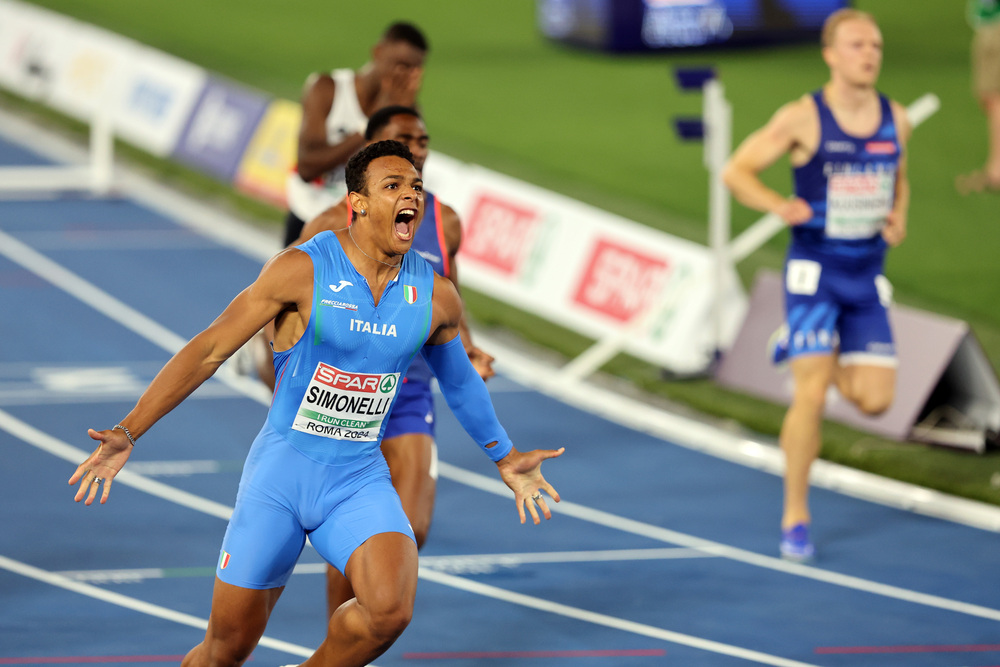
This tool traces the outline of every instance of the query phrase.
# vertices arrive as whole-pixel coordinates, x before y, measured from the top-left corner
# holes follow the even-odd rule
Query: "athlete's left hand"
[[[883,238],[891,247],[895,247],[901,244],[905,238],[907,233],[906,224],[906,216],[903,212],[893,209],[886,218],[886,223],[881,232]]]
[[[561,501],[558,492],[545,480],[540,471],[541,465],[544,460],[557,457],[564,453],[565,448],[554,450],[533,450],[529,452],[520,452],[513,447],[506,457],[497,462],[498,469],[503,480],[514,493],[521,524],[526,522],[525,505],[531,514],[534,524],[539,524],[540,520],[537,509],[541,509],[545,519],[551,519],[551,513],[541,492],[543,490],[556,502]]]

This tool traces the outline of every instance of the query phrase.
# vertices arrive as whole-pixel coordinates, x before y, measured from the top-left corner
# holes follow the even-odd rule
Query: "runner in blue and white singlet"
[[[784,495],[779,551],[783,557],[800,561],[814,558],[808,502],[810,467],[822,448],[821,429],[828,391],[832,386],[864,415],[875,416],[889,410],[895,395],[896,353],[888,316],[892,288],[882,274],[885,252],[906,238],[909,195],[905,147],[911,128],[905,108],[881,95],[876,88],[882,62],[884,39],[873,15],[847,7],[828,15],[821,34],[823,60],[830,69],[830,79],[821,90],[781,106],[767,124],[747,137],[729,160],[722,177],[734,196],[747,207],[779,216],[792,230],[785,267],[786,322],[771,338],[772,361],[783,366],[786,360],[793,377],[793,394],[781,428],[780,443],[785,456]],[[787,154],[794,169],[795,195],[789,198],[765,184],[759,175]]]
[[[795,194],[809,204],[814,214],[810,221],[790,227],[792,240],[787,254],[785,290],[788,333],[788,359],[803,354],[830,353],[837,345],[841,363],[854,363],[861,359],[874,363],[894,363],[895,353],[887,312],[891,299],[891,288],[882,271],[887,244],[880,233],[894,204],[897,171],[901,153],[890,103],[880,95],[881,121],[876,131],[867,137],[855,137],[840,129],[820,90],[812,95],[818,111],[820,130],[819,146],[810,161],[794,169]]]

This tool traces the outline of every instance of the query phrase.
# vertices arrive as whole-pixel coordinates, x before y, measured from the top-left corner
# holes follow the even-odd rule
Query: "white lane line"
[[[624,550],[599,550],[595,551],[479,554],[444,556],[420,556],[419,561],[421,566],[455,574],[481,574],[493,572],[500,568],[513,568],[528,564],[552,564],[627,561],[666,560],[715,557],[699,550],[674,547]],[[106,570],[68,570],[56,573],[76,581],[125,584],[164,578],[214,576],[214,566],[182,568],[122,568]],[[327,563],[296,563],[292,575],[309,575],[326,574]]]
[[[626,518],[567,501],[551,504],[553,511],[617,530],[681,546],[756,566],[890,598],[1000,622],[1000,610],[944,598],[767,556]],[[178,489],[125,469],[116,476],[116,481],[186,507],[228,520],[233,508]],[[67,444],[0,410],[0,428],[26,442],[65,460],[76,463],[85,459],[88,453]],[[439,463],[441,477],[505,498],[510,496],[510,490],[500,481],[443,462]]]
[[[714,555],[760,567],[895,599],[996,621],[1000,621],[1000,610],[962,602],[910,590],[764,555],[619,516],[567,501],[548,503],[554,513],[562,514],[624,532],[704,551]],[[511,491],[501,481],[439,461],[439,476],[506,498],[511,497]]]
[[[441,570],[470,572],[482,568],[505,567],[515,567],[526,564],[576,563],[702,558],[716,556],[696,549],[671,547],[667,548],[543,552],[533,553],[509,553],[438,556],[421,556],[419,560],[421,566]]]
[[[233,508],[218,504],[122,469],[115,478],[115,482],[121,481],[125,484],[175,503],[228,520]],[[66,460],[79,461],[86,457],[86,453],[42,432],[1,410],[0,411],[0,429],[5,430],[28,443]],[[730,655],[743,649],[696,638],[667,630],[655,629],[661,635],[650,635],[645,626],[620,619],[612,619],[619,624],[618,629],[628,630],[643,629],[642,634],[664,638],[668,641],[675,641],[668,637],[678,637],[681,643],[710,651],[723,652]],[[547,601],[545,610],[570,616],[570,617],[607,626],[611,617],[606,617]],[[71,584],[75,586],[87,586],[87,584],[72,581],[66,577],[59,577],[50,581],[39,576],[33,576],[38,579],[73,590],[82,590],[62,584]],[[420,576],[434,581],[445,582],[441,577],[452,576],[437,572],[430,568],[420,568],[421,572]],[[519,604],[525,604],[524,600],[537,600],[528,596],[511,593],[512,600]],[[769,661],[764,664],[787,665],[799,665],[803,663],[785,662],[772,662],[781,658],[767,656]],[[501,590],[485,586],[482,590]],[[8,567],[12,570],[23,574],[27,572]],[[32,567],[32,572],[44,572]],[[4,566],[5,559],[0,561],[0,567]],[[471,586],[480,586],[469,582],[465,582]],[[572,610],[571,614],[565,614],[566,610]],[[471,590],[464,585],[459,588]],[[127,600],[134,600],[121,596]],[[525,606],[537,606],[532,604]]]
[[[0,555],[0,568],[38,581],[141,613],[202,630],[207,629],[207,620],[104,589],[29,565]],[[302,646],[265,636],[260,639],[259,645],[298,656],[309,657],[315,651]]]
[[[129,469],[133,472],[147,476],[188,476],[196,474],[216,474],[226,469],[241,470],[241,463],[235,467],[225,465],[219,460],[190,460],[188,461],[129,461]]]
[[[212,501],[151,479],[128,469],[122,469],[115,477],[113,483],[129,486],[176,504],[228,521],[232,513],[232,507]],[[0,428],[30,445],[77,465],[88,457],[90,453],[70,445],[46,433],[0,409]],[[67,468],[67,481],[72,469]]]
[[[610,628],[716,653],[779,667],[816,667],[805,663],[702,638],[621,619],[484,584],[420,566],[419,571],[420,578],[485,597]]]
[[[0,254],[93,308],[108,318],[173,355],[186,344],[187,340],[89,282],[4,232],[0,230]],[[230,387],[269,406],[271,398],[270,392],[261,382],[239,376],[223,366],[213,377]]]

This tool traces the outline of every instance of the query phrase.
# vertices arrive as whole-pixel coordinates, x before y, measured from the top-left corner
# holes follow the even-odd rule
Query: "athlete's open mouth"
[[[411,238],[413,225],[417,215],[417,210],[412,208],[404,208],[398,212],[394,221],[396,234],[402,239],[407,240]]]

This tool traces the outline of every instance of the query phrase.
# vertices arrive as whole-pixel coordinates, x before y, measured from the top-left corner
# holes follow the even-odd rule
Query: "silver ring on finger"
[[[104,482],[103,478],[100,478],[95,476],[93,480],[93,483],[95,483],[99,485],[103,480]]]
[[[540,500],[542,497],[542,493],[538,492],[530,497],[536,501]]]

